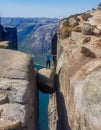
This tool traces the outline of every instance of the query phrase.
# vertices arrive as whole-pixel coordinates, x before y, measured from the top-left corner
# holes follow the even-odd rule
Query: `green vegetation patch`
[[[76,28],[75,27],[73,31],[77,32],[81,32],[81,28],[82,27],[78,26]]]
[[[19,122],[17,122],[11,126],[7,126],[9,127],[4,130],[19,130],[20,126],[21,126],[21,122],[17,121]]]
[[[95,52],[94,54],[90,49],[89,49],[85,47],[82,47],[81,49],[81,53],[82,53],[87,57],[96,58]]]
[[[70,26],[69,23],[69,21],[67,20],[62,24],[66,27]]]
[[[65,39],[65,38],[70,36],[71,34],[71,30],[72,32],[71,27],[65,27],[65,26],[59,30],[58,34],[59,34],[61,39]]]
[[[64,39],[70,36],[72,31],[81,32],[82,31],[80,26],[78,26],[79,18],[78,19],[76,15],[75,18],[73,15],[73,18],[71,17],[65,20],[64,24],[63,22],[63,27],[59,29],[58,34],[62,40],[63,39]]]
[[[93,16],[89,13],[83,13],[81,16],[84,21],[87,21],[89,17],[90,18]]]
[[[83,24],[81,28],[82,33],[85,35],[95,35],[94,31],[94,27],[90,24],[86,23],[87,24]]]

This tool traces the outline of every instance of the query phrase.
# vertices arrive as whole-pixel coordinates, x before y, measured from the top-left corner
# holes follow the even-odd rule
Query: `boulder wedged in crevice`
[[[49,70],[51,69],[44,69],[46,68],[39,70],[39,71],[37,75],[37,85],[40,91],[42,91],[44,93],[50,94],[55,92],[55,88],[54,84],[55,78],[55,71]]]

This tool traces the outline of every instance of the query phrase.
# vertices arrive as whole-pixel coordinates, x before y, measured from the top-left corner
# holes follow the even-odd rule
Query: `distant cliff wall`
[[[1,25],[0,26],[0,41],[8,41],[8,47],[6,47],[14,50],[17,50],[18,48],[18,44],[17,31],[16,27],[5,27]]]

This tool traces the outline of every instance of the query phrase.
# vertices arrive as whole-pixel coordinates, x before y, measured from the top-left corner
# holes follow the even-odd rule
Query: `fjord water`
[[[37,130],[48,130],[48,109],[49,95],[47,94],[45,94],[39,91],[39,129]],[[36,68],[38,70],[42,68],[42,66],[34,64],[34,68]]]

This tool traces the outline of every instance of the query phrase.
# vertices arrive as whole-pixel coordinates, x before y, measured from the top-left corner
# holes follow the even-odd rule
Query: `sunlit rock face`
[[[0,49],[0,129],[5,130],[9,129],[26,130],[36,130],[37,128],[38,109],[38,99],[36,81],[36,73],[34,69],[33,70],[33,65],[31,60],[29,56],[23,53],[17,51],[13,51],[8,49]]]
[[[88,11],[88,12],[81,14],[74,15],[60,21],[60,23],[57,38],[58,36],[57,49],[57,65],[56,69],[57,79],[57,89],[56,93],[57,103],[57,116],[58,118],[54,129],[61,130],[100,130],[101,128],[101,117],[100,113],[101,107],[101,92],[100,88],[101,84],[101,10],[96,10]],[[52,130],[51,128],[55,126],[51,122],[51,125],[50,130]]]

